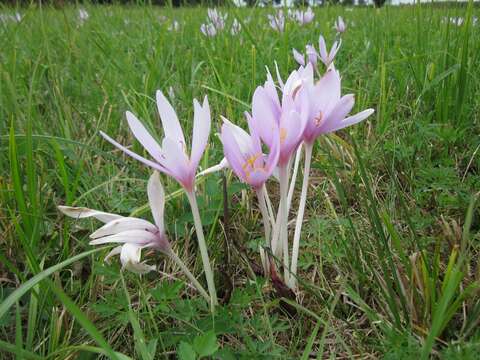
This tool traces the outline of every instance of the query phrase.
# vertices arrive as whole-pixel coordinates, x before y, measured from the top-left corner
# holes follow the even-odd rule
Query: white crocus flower
[[[105,260],[119,254],[122,265],[122,269],[126,269],[136,273],[144,274],[156,269],[154,266],[141,261],[141,249],[148,248],[156,250],[170,257],[180,268],[199,292],[210,302],[209,295],[179,257],[172,249],[165,232],[164,219],[165,195],[158,171],[154,172],[148,182],[147,190],[149,202],[154,221],[154,224],[143,219],[118,215],[81,207],[59,206],[59,210],[66,215],[76,219],[93,217],[106,224],[90,235],[91,240],[88,244],[97,245],[111,243],[117,243],[121,244],[110,251]]]
[[[118,243],[122,245],[116,247],[106,256],[106,260],[115,255],[119,255],[123,268],[133,272],[143,274],[155,269],[155,266],[141,262],[141,250],[145,248],[151,248],[160,251],[169,256],[171,252],[171,247],[165,234],[163,218],[165,199],[164,191],[159,179],[159,175],[156,171],[150,178],[148,185],[148,196],[151,209],[155,224],[145,220],[133,217],[125,217],[86,208],[78,207],[59,206],[59,209],[66,215],[77,219],[84,218],[93,217],[105,223],[106,224],[90,235],[91,240],[89,245],[98,245],[110,243]]]

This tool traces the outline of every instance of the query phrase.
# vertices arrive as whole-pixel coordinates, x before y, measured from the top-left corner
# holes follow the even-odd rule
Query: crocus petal
[[[179,122],[176,112],[161,91],[157,90],[156,94],[157,106],[158,110],[161,120],[165,135],[165,136],[175,140],[182,144],[186,145],[182,129]]]
[[[141,254],[141,247],[136,246],[131,244],[125,244],[121,250],[120,258],[123,268],[138,274],[142,274],[147,273],[150,271],[155,270],[155,266],[153,266],[140,262]]]
[[[220,137],[224,148],[224,152],[225,156],[233,170],[239,178],[245,181],[246,179],[245,172],[243,168],[244,162],[244,158],[240,149],[232,132],[230,128],[224,124],[222,127],[221,135]]]
[[[164,163],[171,173],[174,178],[182,184],[182,186],[189,188],[193,185],[193,181],[195,174],[195,170],[190,165],[190,161],[184,151],[184,147],[176,141],[168,137],[164,137],[162,144],[162,148],[165,153]]]
[[[105,262],[108,262],[109,259],[114,256],[120,254],[122,249],[123,245],[121,245],[114,248],[108,253],[104,259]]]
[[[347,127],[358,123],[364,120],[374,113],[374,109],[367,109],[363,111],[347,118],[340,122],[335,126],[334,126],[326,131],[330,132],[333,132]]]
[[[252,105],[252,114],[254,121],[254,125],[258,133],[263,141],[270,147],[273,141],[272,134],[272,128],[276,126],[278,120],[277,119],[278,115],[274,106],[268,94],[263,87],[259,86],[255,91],[253,96]]]
[[[338,126],[341,121],[345,118],[352,109],[354,105],[355,100],[354,99],[354,95],[350,94],[344,96],[340,99],[327,117],[324,123],[320,127],[321,133],[326,133],[331,131]]]
[[[225,125],[226,126],[230,129],[240,149],[242,154],[247,154],[251,148],[252,144],[250,136],[247,132],[240,127],[234,124],[224,117],[222,115],[221,117]],[[246,114],[248,120],[249,115],[250,114]]]
[[[147,187],[147,192],[150,206],[153,218],[158,229],[161,234],[165,233],[164,220],[165,194],[163,187],[161,183],[159,173],[155,171],[150,177]]]
[[[207,145],[210,132],[211,122],[210,110],[208,100],[206,95],[202,107],[195,98],[194,103],[194,122],[193,126],[192,147],[190,159],[192,167],[196,169],[201,158],[204,152]]]
[[[327,52],[325,40],[323,36],[321,35],[320,34],[319,41],[319,48],[320,56],[322,60],[323,61],[324,61],[328,58],[328,54]]]
[[[224,169],[229,167],[228,159],[224,158],[219,163],[204,170],[200,172],[195,176],[198,177],[199,177],[207,175],[215,172],[220,171]]]
[[[155,243],[157,240],[157,236],[151,232],[143,230],[128,230],[123,232],[93,240],[88,243],[91,245],[97,245],[109,243],[128,243],[142,245],[146,245],[150,243]]]
[[[293,49],[293,55],[296,62],[300,65],[305,66],[305,60],[304,56],[295,49]]]
[[[96,239],[107,236],[113,235],[129,230],[141,230],[153,232],[157,231],[156,226],[145,220],[137,218],[129,217],[123,217],[109,222],[105,225],[98,229],[93,233],[90,236],[91,239]]]
[[[166,174],[171,176],[171,174],[168,169],[161,165],[145,158],[139,155],[120,144],[114,140],[106,134],[101,131],[100,132],[101,136],[106,140],[119,149],[126,153],[126,154],[152,168],[160,171],[166,173]]]
[[[105,223],[107,223],[116,220],[124,218],[119,215],[108,213],[95,210],[83,207],[58,206],[58,209],[64,214],[70,217],[77,219],[93,217]]]
[[[141,122],[137,119],[135,115],[128,111],[127,110],[126,115],[129,127],[136,138],[143,146],[152,157],[157,160],[162,158],[162,150],[160,146],[154,138],[150,134],[145,128]]]

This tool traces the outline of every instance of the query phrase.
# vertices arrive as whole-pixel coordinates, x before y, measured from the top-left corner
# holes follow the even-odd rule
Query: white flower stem
[[[300,200],[295,227],[294,237],[293,242],[291,275],[289,283],[289,287],[293,289],[296,287],[296,280],[299,249],[301,232],[303,221],[307,195],[311,162],[313,146],[313,144],[309,143],[305,143],[305,160],[304,167],[303,180]]]
[[[265,192],[264,188],[265,186],[264,184],[262,187],[256,190],[260,211],[262,215],[264,226],[265,238],[266,246],[271,248],[271,242],[270,238],[271,234],[271,219],[270,219],[266,203]],[[264,269],[264,274],[267,275],[269,270],[268,264],[268,260],[265,256],[264,249],[260,247],[260,252],[262,260],[262,264]]]
[[[189,270],[185,264],[178,256],[174,251],[170,251],[168,254],[171,259],[178,265],[184,274],[185,274],[192,284],[206,300],[210,303],[211,299],[209,295],[203,287]]]
[[[213,312],[214,308],[218,303],[214,281],[213,273],[211,267],[210,263],[201,220],[194,190],[190,192],[186,192],[191,206],[197,237],[198,242],[206,278],[209,292],[210,296],[210,301],[212,310]]]
[[[292,177],[288,194],[288,208],[287,212],[289,213],[290,212],[291,204],[295,187],[296,183],[296,179],[297,177],[300,160],[301,158],[302,145],[301,143],[296,152],[293,171]]]
[[[278,220],[279,224],[279,243],[283,252],[284,279],[285,283],[288,283],[289,273],[289,260],[288,237],[288,210],[287,206],[288,196],[288,182],[289,178],[288,173],[288,166],[279,166],[280,190],[280,204],[279,208],[280,215]]]

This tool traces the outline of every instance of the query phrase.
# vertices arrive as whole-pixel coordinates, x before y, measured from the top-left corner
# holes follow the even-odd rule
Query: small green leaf
[[[217,350],[219,346],[218,347],[216,336],[213,331],[209,331],[204,334],[196,337],[193,344],[195,350],[199,355],[201,357],[209,356],[214,354]]]
[[[195,351],[192,346],[188,343],[181,341],[179,345],[177,350],[177,354],[180,360],[195,360],[197,357]]]

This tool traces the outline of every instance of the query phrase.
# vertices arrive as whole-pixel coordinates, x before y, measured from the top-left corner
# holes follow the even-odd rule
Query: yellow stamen
[[[285,128],[281,128],[280,131],[280,141],[282,145],[284,143],[287,136],[287,132]]]

